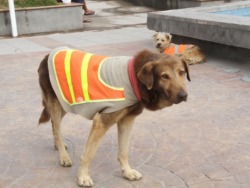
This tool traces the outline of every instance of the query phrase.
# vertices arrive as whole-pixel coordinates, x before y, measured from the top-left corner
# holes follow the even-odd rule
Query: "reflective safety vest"
[[[65,112],[70,112],[78,114],[88,119],[92,119],[96,113],[108,113],[116,111],[132,105],[139,102],[140,98],[137,94],[134,79],[131,79],[131,75],[136,75],[129,67],[133,66],[132,59],[133,58],[124,56],[112,57],[102,56],[76,50],[73,50],[66,47],[60,47],[51,51],[49,55],[48,62],[49,77],[53,89],[59,101]]]
[[[109,100],[124,100],[124,88],[116,88],[108,85],[101,79],[99,71],[103,61],[108,57],[105,56],[95,55],[88,53],[75,50],[68,50],[66,51],[60,51],[54,55],[53,65],[57,81],[62,95],[65,101],[70,104],[73,105],[81,103],[102,101]]]
[[[189,48],[193,47],[193,45],[189,45],[181,44],[180,45],[171,43],[169,47],[164,50],[164,53],[167,54],[173,55],[176,54],[181,54],[187,49],[191,49]]]

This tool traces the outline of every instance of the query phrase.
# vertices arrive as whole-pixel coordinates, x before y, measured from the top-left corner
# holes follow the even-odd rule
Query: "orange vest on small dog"
[[[193,45],[189,45],[181,44],[180,45],[171,43],[169,47],[164,50],[164,54],[174,55],[175,54],[181,54],[186,50],[191,48],[192,46],[193,48]]]

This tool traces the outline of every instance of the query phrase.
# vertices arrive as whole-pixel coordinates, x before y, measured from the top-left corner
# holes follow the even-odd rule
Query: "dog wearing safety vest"
[[[153,111],[159,110],[187,100],[188,96],[185,84],[186,77],[190,82],[189,70],[189,66],[182,58],[175,55],[168,55],[155,53],[145,50],[138,53],[133,57],[121,56],[114,57],[92,54],[85,52],[64,47],[60,47],[53,50],[44,58],[40,64],[38,71],[39,77],[39,83],[42,93],[42,101],[44,108],[39,119],[39,123],[45,123],[51,120],[54,138],[54,143],[59,153],[60,164],[65,167],[71,166],[72,162],[60,131],[60,124],[62,119],[66,113],[75,113],[93,121],[91,131],[86,144],[85,150],[81,156],[78,177],[78,185],[88,187],[93,186],[93,182],[89,174],[89,165],[95,154],[99,144],[106,131],[113,125],[117,123],[118,131],[118,158],[124,178],[131,180],[138,180],[142,178],[142,174],[130,166],[128,161],[129,143],[130,135],[133,123],[136,117],[141,114],[144,108]]]
[[[206,58],[204,53],[198,46],[190,44],[177,44],[171,43],[172,37],[172,35],[168,33],[160,32],[156,32],[153,36],[153,40],[154,46],[157,50],[158,52],[168,54],[173,54],[181,56],[189,65],[197,64],[205,62]]]

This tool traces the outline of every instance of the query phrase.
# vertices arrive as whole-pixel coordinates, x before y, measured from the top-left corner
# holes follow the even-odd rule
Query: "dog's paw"
[[[94,185],[94,184],[90,176],[88,175],[84,175],[86,176],[82,176],[78,177],[78,185],[82,187],[90,187]]]
[[[67,155],[60,157],[60,164],[64,167],[68,167],[72,166],[72,162],[69,156]]]
[[[142,174],[136,170],[132,169],[128,170],[124,171],[126,170],[123,171],[123,176],[127,179],[133,181],[134,180],[138,180],[142,178]]]

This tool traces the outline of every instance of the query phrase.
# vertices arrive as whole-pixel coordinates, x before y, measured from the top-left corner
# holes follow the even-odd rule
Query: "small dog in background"
[[[171,43],[172,37],[172,36],[170,33],[158,32],[153,35],[154,43],[155,48],[161,53],[170,54],[175,54],[180,56],[190,65],[197,64],[205,62],[205,60],[206,58],[204,53],[203,52],[198,46],[190,44],[177,44]]]

